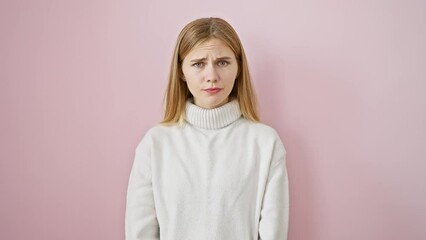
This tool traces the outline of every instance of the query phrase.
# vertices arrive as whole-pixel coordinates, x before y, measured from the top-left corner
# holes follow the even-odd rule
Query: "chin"
[[[223,105],[228,102],[229,102],[229,98],[225,98],[217,96],[211,96],[209,97],[204,99],[198,102],[200,104],[195,104],[197,105],[204,108],[209,109],[215,108]]]
[[[209,108],[214,108],[219,107],[227,103],[228,101],[225,99],[220,99],[222,100],[215,101],[210,103],[209,106],[212,106]]]

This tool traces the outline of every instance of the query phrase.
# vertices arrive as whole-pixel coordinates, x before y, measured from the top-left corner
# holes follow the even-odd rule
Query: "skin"
[[[232,50],[221,40],[213,38],[193,48],[184,59],[182,65],[182,69],[184,76],[184,80],[187,84],[188,88],[194,98],[194,104],[200,107],[208,109],[219,107],[229,101],[229,96],[233,88],[238,71],[238,64],[235,56]],[[209,88],[219,88],[219,91],[208,91]]]

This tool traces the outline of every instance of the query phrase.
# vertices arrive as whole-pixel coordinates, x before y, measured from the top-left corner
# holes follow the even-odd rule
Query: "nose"
[[[213,64],[209,64],[205,69],[205,80],[208,82],[217,82],[219,79],[219,75],[217,70]]]

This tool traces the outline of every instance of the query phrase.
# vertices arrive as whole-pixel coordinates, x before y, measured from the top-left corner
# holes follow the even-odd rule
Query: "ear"
[[[178,75],[181,80],[185,82],[186,82],[186,79],[181,67],[180,68],[178,72]]]

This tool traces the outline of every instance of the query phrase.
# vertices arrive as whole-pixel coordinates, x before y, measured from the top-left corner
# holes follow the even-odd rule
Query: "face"
[[[232,50],[221,40],[213,38],[193,48],[184,59],[182,65],[182,69],[184,76],[184,80],[187,84],[189,90],[194,98],[194,104],[203,108],[209,109],[221,106],[229,101],[229,96],[233,88],[238,71],[238,64],[235,56]]]

